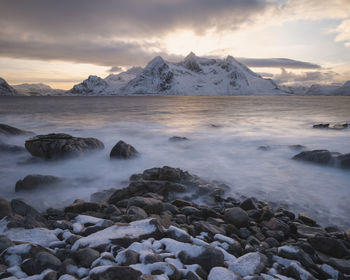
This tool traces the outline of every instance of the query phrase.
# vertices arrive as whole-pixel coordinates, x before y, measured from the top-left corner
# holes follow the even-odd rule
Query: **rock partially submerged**
[[[177,136],[173,136],[169,138],[168,141],[171,142],[178,142],[186,141],[190,140],[186,137]]]
[[[0,135],[10,136],[27,135],[32,135],[33,133],[33,132],[22,130],[15,127],[0,123]]]
[[[63,178],[47,175],[32,174],[27,176],[24,179],[17,181],[15,188],[15,192],[34,190],[50,186],[59,183],[63,181]]]
[[[342,154],[334,152],[331,152],[327,150],[313,150],[311,151],[304,151],[294,156],[292,159],[305,161],[309,162],[318,163],[316,164],[326,165],[348,169],[350,168],[350,153],[346,154]]]
[[[313,125],[313,128],[324,129],[330,129],[339,130],[344,129],[349,127],[349,124],[346,122],[340,122],[338,123],[318,123]]]
[[[45,159],[50,159],[63,158],[81,155],[88,152],[104,149],[104,144],[96,138],[86,138],[74,137],[70,135],[66,134],[50,134],[46,135],[39,135],[29,139],[25,142],[25,146],[28,151],[32,156],[39,157]]]
[[[123,159],[128,159],[136,157],[139,153],[132,145],[128,144],[121,140],[113,147],[113,148],[110,153],[110,158]]]
[[[0,142],[0,153],[21,153],[26,152],[26,149],[24,147],[16,145],[11,145],[6,143]]]

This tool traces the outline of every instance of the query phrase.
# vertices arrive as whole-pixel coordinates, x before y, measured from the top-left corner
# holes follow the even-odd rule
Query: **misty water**
[[[350,129],[338,131],[332,130],[312,129],[314,122],[350,121],[350,97],[344,97],[9,97],[0,98],[0,123],[4,123],[39,134],[61,132],[83,137],[96,137],[105,143],[105,150],[78,158],[49,162],[20,164],[28,160],[29,154],[0,154],[0,196],[10,199],[21,198],[41,210],[51,206],[61,208],[78,198],[88,199],[91,194],[99,190],[125,187],[131,174],[138,173],[148,168],[166,165],[183,169],[207,179],[222,181],[230,185],[232,196],[253,196],[288,208],[296,212],[305,212],[320,221],[324,226],[332,224],[345,228],[350,226],[350,171],[346,170],[295,161],[290,158],[300,151],[292,150],[289,145],[301,144],[310,149],[326,149],[343,153],[350,153]],[[15,182],[29,174],[53,175],[68,178],[67,183],[63,186],[24,193],[14,192]],[[120,139],[133,145],[140,153],[140,157],[130,160],[109,160],[109,152]],[[23,145],[27,137],[2,138],[5,143]],[[188,137],[189,141],[169,142],[168,138],[174,135]],[[257,150],[260,145],[267,145],[272,148],[267,151]]]

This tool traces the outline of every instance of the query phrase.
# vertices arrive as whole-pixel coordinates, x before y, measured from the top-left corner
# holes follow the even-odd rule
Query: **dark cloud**
[[[282,84],[296,84],[294,85],[302,84],[304,85],[316,83],[329,82],[333,80],[335,76],[338,76],[339,74],[333,71],[311,71],[305,72],[298,74],[293,72],[289,72],[282,68],[281,73],[274,76],[274,79],[277,83]]]
[[[241,62],[250,67],[264,67],[268,68],[270,67],[274,68],[279,67],[277,68],[284,67],[282,68],[301,69],[319,69],[322,67],[319,65],[311,63],[295,60],[284,58],[237,58],[237,60]]]
[[[115,66],[111,67],[108,71],[108,72],[113,73],[115,73],[123,71],[123,68],[118,66]]]

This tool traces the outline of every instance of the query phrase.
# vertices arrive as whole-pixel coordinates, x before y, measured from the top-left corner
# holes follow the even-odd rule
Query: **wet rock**
[[[41,227],[47,227],[47,220],[42,216],[41,216],[39,212],[32,207],[27,204],[23,201],[19,199],[13,199],[10,204],[11,204],[12,213],[24,217],[24,219],[21,219],[21,217],[17,217],[15,216],[10,218],[14,223],[12,224],[16,226],[13,227],[21,227],[25,226],[26,228]],[[16,224],[16,220],[18,220],[19,224],[15,225]],[[10,222],[7,227],[11,227]]]
[[[336,268],[343,273],[348,274],[350,274],[350,260],[340,259],[334,258],[330,258],[329,263],[331,265]]]
[[[209,223],[204,221],[199,221],[193,223],[195,227],[195,229],[199,232],[207,232],[213,235],[218,234],[225,234],[225,230],[224,229]]]
[[[44,175],[33,174],[25,177],[24,179],[17,181],[15,188],[15,192],[22,191],[26,191],[38,189],[52,185],[56,184],[63,181],[63,179],[59,177],[54,176]]]
[[[134,221],[147,218],[148,216],[146,212],[141,208],[136,206],[130,206],[127,211],[127,215],[129,215],[131,219],[131,221]]]
[[[133,280],[138,280],[142,273],[130,267],[120,266],[109,266],[107,267],[103,267],[103,269],[102,269],[98,267],[94,269],[91,270],[89,275],[90,279],[95,280],[126,280],[124,279]]]
[[[339,271],[335,269],[331,266],[326,264],[324,264],[320,267],[323,273],[324,278],[331,279],[338,279],[339,275]]]
[[[316,123],[318,124],[314,124],[313,127],[314,128],[328,128],[330,124],[331,123]]]
[[[145,210],[147,213],[152,214],[159,214],[163,209],[163,205],[162,201],[152,198],[143,197],[139,196],[134,196],[136,197],[131,197],[131,198],[124,201],[121,201],[115,205],[120,206],[118,207],[123,206],[126,204],[127,207],[136,206],[141,208]]]
[[[255,198],[248,198],[246,199],[240,203],[240,206],[242,209],[247,211],[248,210],[258,209],[257,202]]]
[[[142,179],[147,180],[156,180],[163,181],[178,182],[185,181],[191,179],[192,179],[192,177],[189,173],[178,168],[174,168],[167,166],[165,166],[161,168],[153,168],[145,170],[142,174]]]
[[[234,207],[232,208],[226,209],[224,213],[224,219],[226,223],[228,223],[232,224],[236,227],[238,228],[247,226],[249,223],[249,217],[247,213],[242,209],[238,207]]]
[[[199,254],[200,255],[195,256],[189,252],[183,251],[182,251],[178,254],[178,258],[185,264],[198,264],[204,269],[208,272],[214,267],[219,266],[223,266],[224,264],[224,257],[223,253],[219,250],[209,246],[203,246],[204,251]]]
[[[344,154],[340,155],[335,158],[335,166],[338,167],[348,169],[350,169],[350,153],[346,154]]]
[[[271,147],[267,145],[263,145],[265,146],[260,146],[259,145],[258,150],[263,151],[267,151],[271,150]]]
[[[189,139],[187,137],[173,136],[168,139],[170,143],[171,142],[175,142],[188,141]]]
[[[23,135],[29,135],[33,134],[32,132],[19,129],[15,127],[0,123],[0,135],[12,136]]]
[[[116,158],[116,159],[120,158],[125,159],[129,159],[137,156],[139,153],[134,147],[129,144],[128,144],[123,141],[119,141],[113,148],[110,153],[110,158]]]
[[[257,252],[253,252],[244,255],[240,257],[234,262],[229,265],[229,269],[233,271],[239,275],[243,277],[250,275],[258,274],[264,269],[267,264],[267,260],[268,261],[266,256]]]
[[[241,278],[241,277],[232,271],[227,269],[228,268],[220,267],[215,267],[211,269],[207,279],[210,280],[240,280]]]
[[[286,271],[286,275],[293,278],[293,279],[302,280],[316,280],[316,278],[310,273],[301,266],[298,264],[294,262],[292,262],[289,266]]]
[[[266,227],[274,231],[281,231],[286,235],[290,234],[289,233],[289,226],[285,223],[279,219],[275,218],[271,218],[266,224]]]
[[[332,238],[319,236],[315,236],[308,239],[308,241],[312,246],[314,248],[317,250],[334,257],[337,258],[341,258],[346,256],[349,255],[349,252],[345,246],[340,240]]]
[[[297,223],[292,226],[296,229],[295,230],[299,237],[304,238],[315,237],[313,236],[320,235],[325,235],[326,233],[326,231],[320,227],[313,227],[302,224],[299,224]]]
[[[66,134],[49,134],[47,135],[39,135],[29,139],[25,142],[25,146],[29,153],[36,157],[47,159],[66,158],[64,157],[78,156],[91,151],[104,149],[104,144],[96,138],[86,138],[74,137],[70,135]]]
[[[186,207],[191,207],[193,205],[192,202],[185,200],[181,199],[177,199],[173,201],[172,204],[177,207],[181,208]]]
[[[299,213],[298,218],[300,220],[305,223],[305,224],[310,226],[314,226],[316,225],[316,221],[309,216],[304,213]]]
[[[279,247],[278,250],[278,255],[285,258],[290,259],[296,260],[306,267],[310,267],[315,265],[311,257],[300,248],[294,246],[290,246],[284,245],[286,246]]]
[[[111,189],[99,191],[92,194],[91,193],[90,200],[92,202],[99,203],[105,201],[107,201],[112,194],[117,190],[113,188],[111,188]]]
[[[4,218],[5,217],[10,215],[12,211],[11,212],[11,207],[10,203],[6,200],[0,197],[0,219]]]
[[[298,144],[294,145],[289,145],[288,147],[293,150],[298,151],[307,149],[306,148],[306,146]]]
[[[305,151],[298,154],[293,157],[293,159],[297,160],[301,160],[315,163],[320,164],[327,165],[331,164],[334,156],[330,151],[326,150],[314,150],[310,151]]]

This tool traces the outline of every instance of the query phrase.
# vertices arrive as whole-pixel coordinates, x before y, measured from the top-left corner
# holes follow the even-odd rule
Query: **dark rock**
[[[29,135],[33,134],[32,132],[19,129],[5,124],[0,123],[0,135],[12,136],[23,135]]]
[[[26,218],[29,225],[33,222],[29,219],[32,219],[37,222],[37,224],[33,224],[33,227],[47,227],[47,221],[44,217],[40,215],[40,213],[32,207],[27,204],[23,201],[19,199],[13,199],[11,202],[11,206],[12,212]]]
[[[326,165],[330,165],[332,162],[334,155],[330,151],[326,150],[314,150],[310,151],[305,151],[298,154],[293,157],[293,159],[297,160],[301,160],[316,163]]]
[[[163,260],[163,258],[158,254],[149,254],[143,257],[143,263],[148,264],[150,264],[158,262],[162,262]]]
[[[247,226],[249,223],[249,217],[247,213],[242,209],[238,207],[234,207],[232,208],[226,209],[224,213],[224,219],[226,223],[228,223],[232,224],[236,227],[238,228]]]
[[[350,153],[346,154],[344,154],[340,155],[335,158],[335,166],[338,167],[348,169],[350,168]]]
[[[259,274],[261,273],[267,264],[268,260],[266,256],[260,253],[256,252],[252,252],[244,255],[240,257],[234,262],[229,265],[229,269],[233,271],[239,275],[243,277],[250,275]]]
[[[177,228],[173,226],[170,226],[168,230],[166,231],[166,235],[170,238],[176,240],[180,242],[189,243],[191,240],[191,236],[185,231],[181,229]]]
[[[142,273],[129,267],[121,266],[111,266],[103,270],[99,269],[90,271],[89,278],[92,280],[126,280],[124,279],[133,280],[138,280]]]
[[[148,216],[146,212],[141,208],[136,206],[130,206],[127,211],[127,215],[129,215],[131,219],[131,221],[134,221],[147,218]]]
[[[350,274],[350,262],[349,260],[333,258],[330,258],[329,263],[331,265],[336,268],[343,273],[348,274]]]
[[[225,235],[225,231],[224,229],[209,223],[204,221],[199,221],[193,223],[195,227],[195,229],[199,232],[207,232],[213,235],[217,234],[221,234]]]
[[[164,181],[177,182],[186,181],[192,179],[192,176],[187,172],[185,172],[178,168],[174,168],[166,166],[165,166],[161,168],[153,168],[145,170],[142,174],[142,179],[147,180],[155,180]]]
[[[55,271],[48,271],[43,277],[42,279],[45,280],[57,280],[58,278],[58,273]]]
[[[298,218],[300,220],[305,223],[305,224],[310,226],[314,226],[316,225],[316,221],[309,216],[304,213],[299,213]]]
[[[10,203],[6,200],[0,197],[0,219],[1,219],[7,216],[11,215],[12,211],[11,212],[11,207]]]
[[[177,142],[190,140],[186,137],[174,136],[170,137],[168,140],[171,142]]]
[[[349,127],[349,124],[345,122],[340,122],[338,123],[334,123],[330,125],[329,126],[330,130],[331,129],[339,130],[344,129]]]
[[[101,208],[100,204],[92,202],[88,202],[81,200],[76,200],[74,203],[64,208],[64,212],[68,213],[66,212],[79,213],[77,214],[83,213],[89,211],[100,211],[101,209]]]
[[[44,175],[33,174],[25,177],[24,179],[17,181],[15,188],[15,192],[21,191],[25,191],[32,190],[52,185],[56,184],[63,181],[63,179],[59,177],[54,176]]]
[[[5,251],[8,248],[12,246],[14,246],[14,244],[10,239],[5,236],[0,235],[0,256],[4,250]]]
[[[88,268],[91,266],[92,262],[96,260],[100,255],[101,254],[97,251],[91,248],[85,248],[77,251],[75,255],[78,261],[78,263],[84,267]]]
[[[182,208],[181,209],[182,214],[187,215],[185,216],[193,215],[197,216],[201,216],[201,210],[200,212],[197,208],[190,206],[186,206]]]
[[[38,157],[45,159],[51,159],[62,158],[81,155],[89,151],[98,150],[104,149],[104,144],[96,138],[84,138],[74,137],[70,135],[66,134],[49,134],[47,135],[39,135],[34,137],[30,139],[25,142],[25,147],[33,156]]]
[[[174,205],[170,203],[163,203],[163,209],[164,211],[168,211],[175,215],[180,213],[179,208]]]
[[[294,262],[292,262],[288,267],[285,272],[288,277],[292,277],[293,279],[302,280],[316,280],[316,278],[310,273],[301,266],[298,264]]]
[[[111,188],[111,189],[99,191],[92,194],[91,193],[90,200],[92,202],[94,202],[99,203],[105,201],[107,201],[112,194],[117,190],[113,188]]]
[[[127,250],[122,253],[123,255],[123,260],[120,265],[127,266],[138,263],[139,261],[139,253],[138,253],[135,251],[130,249],[128,250]]]
[[[296,223],[292,226],[296,228],[296,233],[297,233],[299,237],[304,238],[315,237],[313,236],[320,235],[324,235],[326,234],[325,230],[320,227],[313,227],[297,223]]]
[[[272,237],[269,237],[265,239],[265,242],[271,247],[278,247],[280,244],[276,239]]]
[[[271,147],[267,145],[263,145],[265,146],[260,146],[259,145],[258,150],[263,151],[267,151],[271,150]]]
[[[300,248],[298,248],[294,246],[283,246],[278,248],[278,255],[285,258],[300,261],[301,264],[306,267],[311,267],[315,265],[311,257]]]
[[[119,141],[113,148],[110,153],[110,158],[116,158],[129,159],[137,156],[139,153],[134,147],[129,144],[128,144],[123,141]]]
[[[308,241],[312,246],[314,248],[317,250],[334,257],[337,258],[342,258],[350,254],[349,253],[349,252],[343,243],[343,242],[337,239],[326,237],[319,236],[315,236],[308,239]]]
[[[294,145],[289,145],[288,147],[291,149],[296,151],[305,150],[306,148],[305,146],[298,144]]]
[[[289,228],[288,224],[285,223],[279,219],[275,218],[271,218],[266,224],[266,227],[270,229],[270,230],[277,231],[281,231],[286,235],[290,234],[289,233]]]
[[[240,207],[245,210],[247,211],[248,210],[258,209],[257,202],[256,204],[256,199],[254,198],[248,198],[246,199],[240,203]]]
[[[43,252],[39,252],[35,257],[34,262],[35,268],[37,273],[40,273],[46,269],[58,270],[59,269],[61,265],[61,261],[56,257],[48,252],[42,251]]]
[[[158,214],[163,211],[163,205],[162,201],[156,199],[143,197],[139,196],[134,196],[136,197],[131,197],[131,198],[124,201],[121,201],[115,205],[120,206],[124,206],[125,202],[127,207],[135,206],[139,207],[143,209],[149,214]]]
[[[188,201],[181,199],[177,199],[175,200],[171,203],[175,206],[180,208],[185,207],[191,207],[193,204],[189,201]]]
[[[222,252],[221,251],[210,246],[203,246],[203,252],[197,256],[193,256],[187,252],[186,251],[182,251],[178,254],[178,258],[185,264],[198,264],[204,269],[208,272],[209,272],[211,268],[218,266],[223,266],[224,264],[224,256]]]
[[[328,128],[330,124],[331,123],[317,123],[319,124],[315,124],[314,123],[313,128]]]

